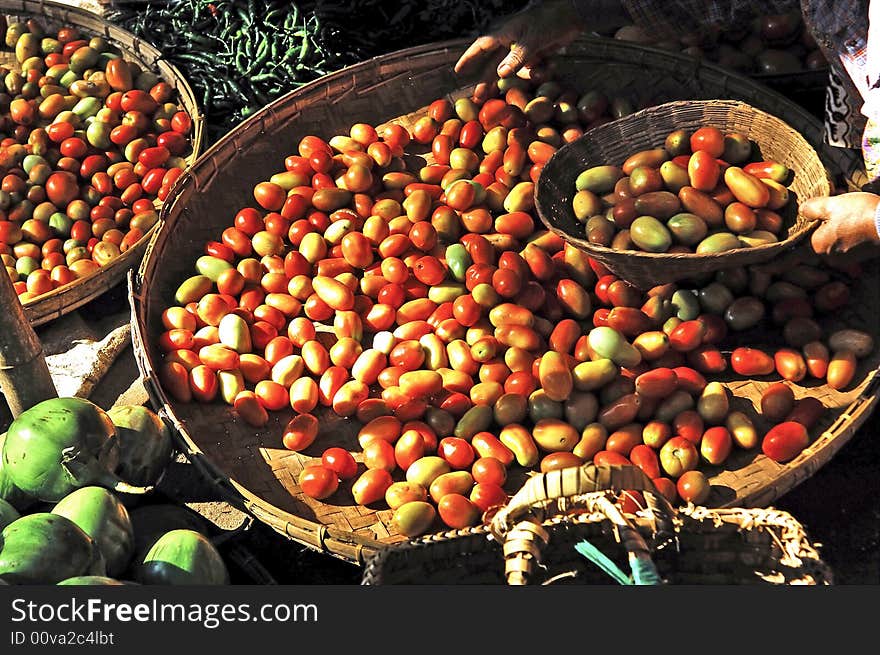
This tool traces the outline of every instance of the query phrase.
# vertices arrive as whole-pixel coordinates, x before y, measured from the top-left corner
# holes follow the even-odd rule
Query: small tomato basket
[[[3,26],[14,20],[38,19],[46,28],[56,28],[67,25],[78,28],[85,34],[102,37],[121,51],[125,59],[135,63],[145,70],[154,72],[176,90],[177,102],[192,118],[191,151],[185,158],[190,165],[200,153],[204,145],[203,120],[199,106],[190,85],[179,70],[165,61],[161,52],[129,32],[116,26],[94,13],[78,7],[47,0],[0,0],[0,16],[4,19]],[[71,312],[108,291],[124,280],[128,271],[139,263],[153,234],[159,228],[156,223],[132,246],[97,270],[22,303],[25,315],[32,326],[39,326]],[[0,63],[7,66],[17,66],[14,55],[4,51],[0,56]],[[159,207],[162,201],[156,200],[154,204]]]
[[[830,190],[827,173],[816,151],[804,137],[779,118],[741,102],[725,100],[696,100],[672,102],[650,107],[592,129],[580,138],[560,148],[546,164],[536,186],[535,202],[539,217],[550,230],[603,264],[616,275],[643,289],[736,266],[747,266],[769,261],[791,250],[807,235],[814,225],[796,212],[793,205],[812,197],[828,195]],[[586,168],[607,164],[618,166],[632,153],[662,146],[667,134],[678,129],[692,131],[705,126],[718,127],[723,133],[738,132],[759,145],[763,157],[785,164],[794,171],[783,234],[777,242],[713,253],[658,253],[633,250],[619,250],[592,243],[585,237],[583,224],[575,218],[572,202],[577,174]]]

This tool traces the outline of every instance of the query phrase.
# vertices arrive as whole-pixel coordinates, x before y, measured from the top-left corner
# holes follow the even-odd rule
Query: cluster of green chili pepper
[[[168,61],[178,67],[193,88],[205,117],[209,144],[264,105],[286,93],[329,72],[401,48],[475,33],[486,28],[494,18],[509,14],[525,4],[524,0],[451,0],[384,2],[377,0],[294,2],[279,0],[158,0],[148,3],[120,4],[104,17],[157,47]]]
[[[175,0],[175,1],[120,6],[107,14],[106,18],[147,41],[160,50],[168,61],[178,67],[193,88],[205,116],[210,143],[259,108],[289,91],[326,73],[364,59],[364,53],[332,47],[332,41],[321,34],[324,29],[315,13],[298,4],[276,0]]]

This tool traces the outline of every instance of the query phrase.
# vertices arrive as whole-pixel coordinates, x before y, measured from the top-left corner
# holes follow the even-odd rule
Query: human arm
[[[814,249],[819,254],[845,253],[861,243],[880,244],[880,196],[876,193],[880,186],[880,32],[869,27],[880,22],[880,2],[869,3],[867,32],[850,32],[851,38],[840,43],[834,42],[835,48],[829,55],[829,61],[839,68],[842,75],[847,77],[847,84],[839,84],[834,95],[846,101],[851,94],[853,100],[860,96],[861,105],[853,103],[853,109],[846,112],[826,113],[826,134],[848,133],[852,135],[850,146],[857,146],[860,132],[860,146],[868,184],[860,184],[862,191],[846,193],[837,196],[807,200],[801,207],[802,214],[809,218],[823,221],[812,235],[811,241]],[[852,129],[861,121],[865,125],[859,132]],[[844,124],[835,126],[835,120]],[[850,106],[847,101],[842,107]]]

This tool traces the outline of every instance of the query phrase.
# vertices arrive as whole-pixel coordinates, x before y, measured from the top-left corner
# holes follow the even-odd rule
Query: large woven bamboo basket
[[[615,274],[642,289],[736,266],[746,266],[771,260],[794,248],[816,223],[806,220],[797,211],[798,204],[811,197],[827,196],[830,190],[827,173],[815,150],[804,137],[779,118],[755,108],[744,102],[725,100],[695,100],[670,102],[647,108],[590,130],[580,138],[560,148],[544,166],[536,186],[535,203],[539,217],[549,229],[602,263]],[[735,132],[745,135],[759,146],[762,158],[784,164],[794,173],[789,202],[783,215],[785,233],[778,242],[708,254],[684,253],[655,253],[636,250],[619,250],[595,244],[587,240],[583,224],[576,219],[572,205],[577,175],[586,168],[605,164],[619,166],[633,153],[662,146],[667,135],[678,128],[692,132],[703,126],[717,127],[724,133]]]
[[[177,90],[177,99],[181,106],[193,118],[193,131],[191,137],[192,152],[187,157],[187,163],[193,163],[203,147],[203,119],[194,93],[179,69],[166,62],[158,50],[129,32],[110,23],[96,14],[77,7],[50,1],[20,0],[0,0],[0,13],[8,20],[36,18],[47,28],[56,29],[64,25],[76,26],[90,36],[101,36],[121,50],[125,59],[139,64],[143,69],[152,71]],[[103,294],[125,280],[126,273],[139,263],[155,230],[155,225],[133,246],[99,270],[24,303],[24,312],[32,326],[38,326],[70,312]],[[1,63],[7,66],[15,65],[14,54],[3,52]],[[157,200],[157,208],[162,204]]]
[[[281,447],[281,433],[293,412],[272,412],[268,426],[254,430],[220,404],[176,403],[157,379],[163,356],[156,342],[163,329],[161,317],[207,241],[215,239],[241,206],[249,203],[254,185],[278,170],[301,136],[312,133],[328,137],[346,132],[358,120],[378,124],[393,120],[409,126],[426,111],[428,103],[444,95],[453,99],[469,93],[471,85],[453,74],[452,66],[468,42],[460,40],[417,47],[370,60],[324,77],[277,100],[235,128],[200,157],[169,196],[160,216],[161,229],[154,235],[138,271],[130,276],[134,353],[152,404],[171,427],[180,448],[225,498],[292,540],[351,562],[362,563],[369,553],[406,539],[391,527],[391,511],[355,505],[346,485],[323,503],[302,495],[296,481],[300,470],[321,452],[294,453]],[[736,98],[782,116],[821,149],[821,126],[814,117],[749,80],[684,56],[605,40],[584,38],[558,57],[558,74],[580,89],[624,90],[642,104],[687,98]],[[714,506],[764,506],[812,474],[849,439],[874,406],[874,386],[868,387],[878,362],[862,361],[856,388],[843,394],[824,388],[798,389],[798,395],[819,394],[834,416],[817,428],[818,439],[799,459],[783,466],[750,453],[745,460],[732,461],[729,469],[712,473],[717,492],[711,501]],[[340,444],[362,458],[357,442],[358,423],[329,414],[321,416],[321,448]],[[854,326],[876,326],[879,299],[866,292],[859,309],[865,316],[844,318]],[[735,385],[742,402],[750,405],[767,383],[758,381]],[[848,176],[858,168],[852,161],[828,158],[841,164],[835,170]],[[512,491],[524,481],[511,478]]]

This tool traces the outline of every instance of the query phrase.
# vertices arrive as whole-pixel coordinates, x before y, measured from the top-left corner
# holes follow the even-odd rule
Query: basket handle
[[[527,515],[532,516],[541,521],[553,515],[564,513],[577,507],[571,503],[578,497],[593,492],[635,490],[645,492],[645,499],[653,513],[660,521],[669,522],[678,514],[665,497],[659,493],[650,478],[638,467],[629,465],[597,465],[588,463],[581,466],[564,468],[531,476],[515,495],[494,516],[491,523],[491,530],[496,537],[503,537],[511,525]]]
[[[527,584],[535,564],[540,561],[542,548],[549,542],[549,534],[542,524],[547,518],[580,509],[604,515],[614,527],[617,539],[626,551],[633,571],[655,571],[651,557],[651,549],[631,521],[609,497],[609,491],[638,490],[644,492],[646,502],[656,523],[655,533],[674,535],[673,519],[678,513],[640,468],[633,466],[611,465],[599,466],[590,463],[577,467],[570,467],[532,476],[499,512],[491,519],[490,532],[503,546],[507,582],[513,585]]]

